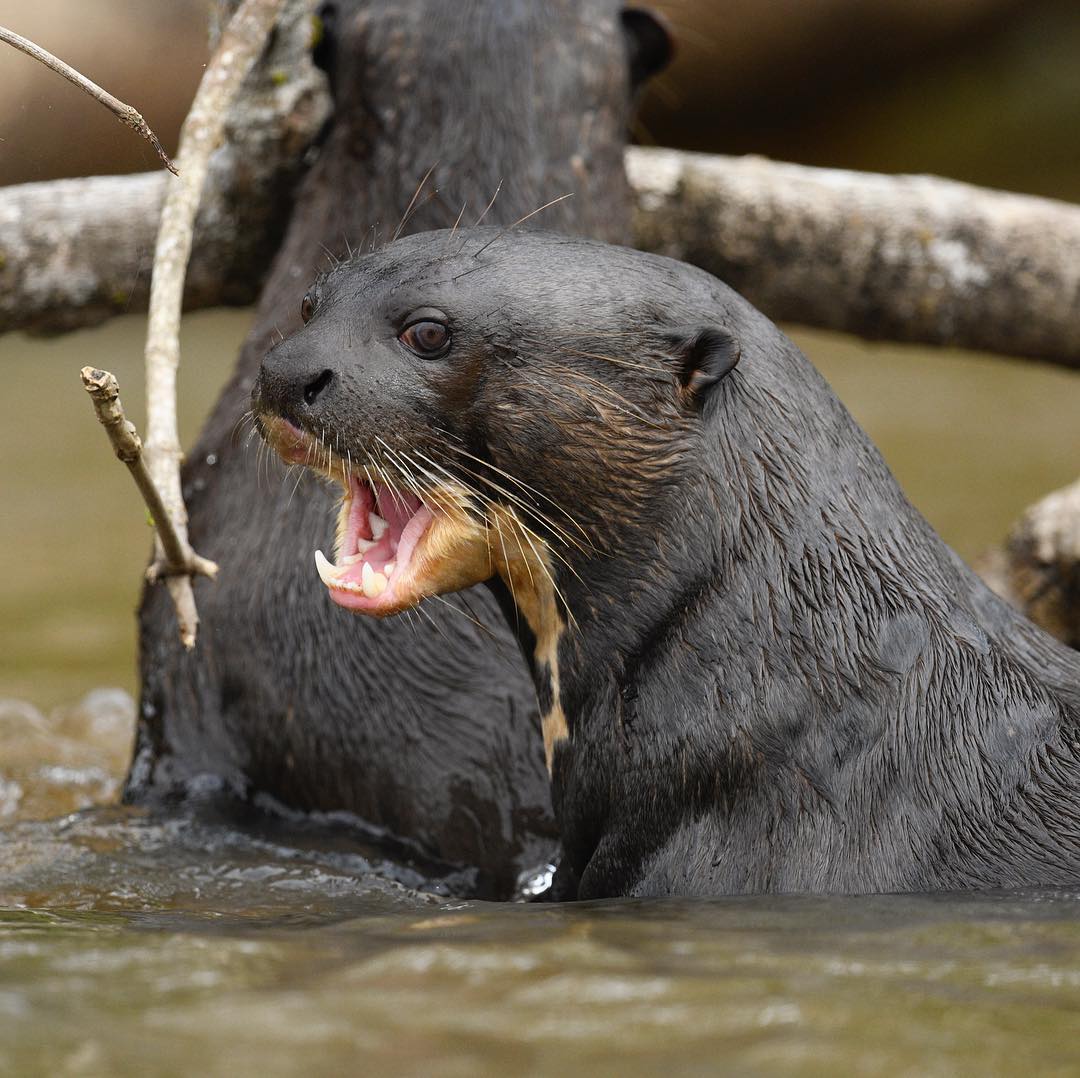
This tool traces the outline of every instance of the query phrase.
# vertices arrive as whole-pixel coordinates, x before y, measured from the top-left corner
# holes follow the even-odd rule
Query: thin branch
[[[155,134],[138,111],[113,96],[76,70],[33,42],[0,25],[0,40],[27,54],[80,88],[116,115],[118,119],[152,144],[165,167],[176,176],[177,170]]]
[[[147,396],[147,437],[145,450],[149,472],[179,537],[187,544],[187,515],[183,500],[180,474],[181,452],[177,421],[176,379],[180,356],[179,333],[185,277],[193,240],[194,223],[211,155],[223,136],[229,106],[251,66],[258,57],[279,14],[284,0],[244,0],[222,35],[216,51],[205,71],[181,131],[178,158],[182,171],[178,183],[170,186],[163,206],[152,271],[147,339],[145,350]],[[190,576],[167,575],[166,581],[180,618],[195,610]],[[166,575],[170,565],[159,532],[152,575]],[[185,645],[194,645],[194,624],[190,644],[185,636]]]
[[[217,564],[196,554],[177,530],[166,508],[162,497],[149,472],[143,453],[143,446],[135,427],[126,417],[120,400],[117,380],[112,373],[87,366],[80,371],[83,385],[91,397],[98,419],[104,427],[117,457],[127,466],[148,508],[166,559],[163,569],[167,574],[199,574],[213,579],[219,570]],[[189,587],[183,606],[177,606],[182,641],[188,649],[194,645],[198,620],[192,592]],[[148,579],[155,580],[160,569],[153,565],[148,572]]]
[[[177,532],[145,463],[141,440],[135,427],[126,417],[119,395],[118,381],[110,372],[87,366],[80,370],[82,381],[93,402],[98,419],[104,427],[117,456],[129,469],[159,532],[167,560],[166,572],[173,574],[192,573],[214,578],[218,570],[216,563],[199,556]]]

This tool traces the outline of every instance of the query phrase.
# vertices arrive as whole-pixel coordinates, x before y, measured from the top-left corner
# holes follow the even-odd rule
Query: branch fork
[[[151,282],[148,328],[145,350],[147,417],[147,437],[145,449],[133,425],[124,416],[116,380],[110,373],[87,367],[82,370],[83,383],[119,457],[128,466],[150,511],[157,533],[154,558],[145,576],[151,583],[164,579],[176,609],[181,640],[188,650],[195,646],[198,622],[192,582],[195,574],[214,578],[219,567],[192,550],[187,535],[187,516],[181,487],[176,378],[180,356],[179,332],[185,278],[193,241],[194,224],[211,155],[223,138],[229,105],[261,51],[285,0],[243,0],[226,28],[205,71],[181,131],[178,158],[180,172],[166,193],[156,244]],[[132,110],[126,121],[138,128],[141,117]]]
[[[105,429],[116,455],[128,468],[146,504],[157,532],[156,557],[146,572],[146,579],[152,583],[167,577],[176,603],[182,638],[188,648],[194,645],[198,619],[191,582],[192,576],[201,575],[214,580],[218,571],[218,565],[196,553],[170,514],[148,469],[141,440],[134,425],[127,419],[120,399],[118,381],[112,373],[88,366],[81,370],[82,383],[90,396],[98,418]]]

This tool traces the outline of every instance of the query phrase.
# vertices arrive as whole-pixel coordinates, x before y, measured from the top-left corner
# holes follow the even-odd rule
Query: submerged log
[[[1063,489],[1054,492],[1028,509],[1011,531],[1004,548],[1002,594],[1034,621],[1068,645],[1080,649],[1080,480]]]

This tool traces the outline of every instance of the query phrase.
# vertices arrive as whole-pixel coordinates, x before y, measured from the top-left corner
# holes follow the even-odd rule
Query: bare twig
[[[126,417],[120,400],[118,382],[110,372],[87,366],[80,371],[84,387],[91,396],[99,420],[104,426],[118,458],[128,466],[159,532],[168,563],[167,572],[175,574],[192,573],[214,578],[218,570],[215,563],[196,554],[189,545],[177,532],[146,466],[142,443],[135,427]]]
[[[119,100],[73,68],[33,42],[0,25],[0,39],[35,59],[80,88],[115,114],[119,120],[151,143],[166,168],[175,175],[177,171],[157,137],[137,110]]]
[[[230,102],[264,46],[284,0],[244,0],[226,28],[201,81],[181,131],[178,158],[183,173],[167,193],[157,239],[151,283],[148,332],[145,351],[147,396],[147,437],[145,450],[149,472],[179,537],[187,544],[187,518],[180,481],[181,451],[177,424],[176,377],[179,361],[179,332],[185,276],[193,240],[194,223],[211,154],[222,137]],[[197,620],[185,625],[184,616],[195,612],[190,575],[169,575],[169,562],[159,532],[155,559],[150,571],[153,576],[164,575],[178,613],[186,646],[193,646]]]
[[[200,574],[214,579],[219,569],[215,563],[196,554],[182,535],[178,533],[147,467],[140,438],[133,424],[126,418],[120,398],[117,380],[111,373],[88,366],[81,370],[82,381],[93,402],[98,419],[105,428],[117,457],[128,467],[149,511],[167,562],[163,569],[170,574]],[[193,596],[190,587],[184,597],[184,605],[177,608],[183,643],[189,648],[194,645],[197,619]],[[152,566],[148,573],[151,579],[156,579],[156,568]]]

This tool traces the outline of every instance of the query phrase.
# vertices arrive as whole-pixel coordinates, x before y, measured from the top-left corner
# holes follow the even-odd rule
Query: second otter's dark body
[[[186,466],[184,480],[193,543],[222,567],[218,582],[195,584],[202,623],[195,653],[182,650],[166,589],[149,586],[140,612],[142,693],[137,749],[125,792],[136,802],[221,786],[240,797],[307,811],[345,812],[371,826],[400,855],[421,857],[432,873],[465,870],[455,887],[488,895],[509,895],[518,872],[553,857],[555,838],[542,752],[534,726],[535,692],[497,608],[483,589],[413,619],[376,627],[330,606],[311,570],[312,551],[333,534],[332,494],[312,478],[286,474],[241,424],[261,357],[272,342],[299,325],[300,298],[328,252],[383,243],[400,226],[403,233],[478,219],[507,225],[559,195],[575,196],[548,209],[546,222],[613,240],[625,236],[629,213],[622,157],[635,73],[643,78],[651,66],[648,16],[621,14],[620,0],[340,0],[318,57],[330,74],[337,112],[298,202],[237,367]],[[407,221],[401,220],[417,184],[435,166]]]
[[[700,271],[661,258],[552,235],[483,231],[464,237],[438,233],[410,238],[338,269],[323,282],[312,322],[265,359],[256,407],[333,441],[355,461],[379,459],[375,439],[454,467],[440,446],[469,445],[473,456],[535,490],[534,503],[571,514],[585,541],[564,543],[539,514],[530,523],[553,551],[548,624],[523,579],[496,582],[532,663],[542,709],[565,713],[565,730],[553,734],[553,799],[565,848],[558,884],[564,897],[771,892],[880,892],[1075,884],[1080,880],[1080,656],[1060,645],[992,595],[909,504],[873,445],[794,344],[738,295]],[[419,360],[400,344],[412,308],[446,321],[453,338],[444,356]],[[543,659],[539,639],[556,640]]]

